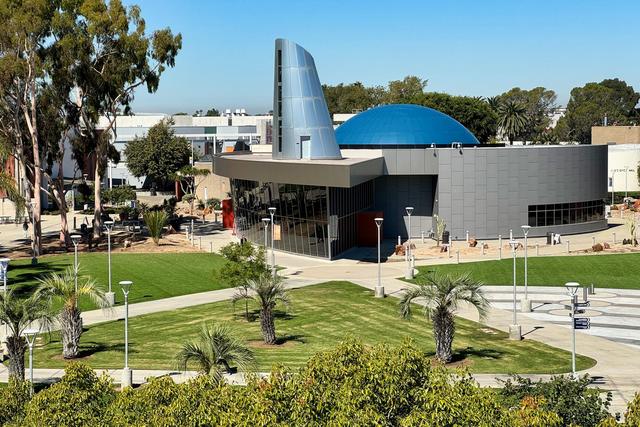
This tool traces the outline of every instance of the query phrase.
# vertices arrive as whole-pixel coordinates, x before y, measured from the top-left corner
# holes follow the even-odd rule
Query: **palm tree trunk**
[[[436,313],[433,319],[433,330],[436,347],[436,358],[445,363],[451,362],[452,357],[452,344],[455,331],[455,325],[453,315],[448,312]]]
[[[263,337],[265,343],[271,345],[276,344],[275,324],[272,309],[271,307],[263,307],[260,313],[260,320]]]
[[[62,334],[63,356],[66,359],[76,358],[78,354],[79,343],[82,332],[82,319],[80,315],[80,311],[75,307],[66,308],[62,311],[60,320],[62,329]]]
[[[25,365],[24,358],[27,347],[25,340],[21,337],[9,336],[6,343],[9,360],[9,378],[11,378],[22,381],[25,379]]]

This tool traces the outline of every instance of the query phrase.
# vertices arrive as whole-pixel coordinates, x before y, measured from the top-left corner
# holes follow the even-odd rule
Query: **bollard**
[[[613,244],[614,244],[618,243],[616,241],[616,234],[615,232],[611,233],[613,234]]]
[[[185,228],[185,236],[187,241],[189,241],[189,228],[187,225]]]
[[[589,294],[594,295],[595,293],[595,288],[593,283],[591,283],[589,287]]]
[[[502,258],[502,237],[500,234],[498,237],[499,257],[500,261]]]
[[[424,244],[424,231],[421,231],[421,243]]]
[[[569,254],[570,252],[570,242],[568,239],[566,242],[566,253]]]
[[[459,264],[460,262],[460,252],[458,249],[456,252],[457,260],[456,258],[456,263]]]
[[[210,253],[213,253],[213,243],[211,240],[210,245]]]
[[[509,231],[510,239],[511,242],[513,239],[513,233],[511,228]]]
[[[200,235],[199,240],[199,249],[202,250],[202,238]]]
[[[481,248],[483,257],[485,254],[485,249],[484,242],[481,242]]]
[[[583,288],[583,300],[584,302],[588,301],[589,287],[585,285]]]
[[[596,240],[595,236],[592,236],[592,246],[595,246],[596,242]]]
[[[537,244],[535,245],[536,249],[536,256],[539,256],[539,244]]]
[[[466,241],[468,244],[469,240],[469,232],[470,231],[466,230]]]
[[[401,237],[402,236],[398,235],[398,241],[397,245],[400,246],[401,244]]]

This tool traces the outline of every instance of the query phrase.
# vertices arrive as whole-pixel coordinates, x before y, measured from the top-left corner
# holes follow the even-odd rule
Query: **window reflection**
[[[591,200],[593,201],[538,205],[528,205],[528,221],[529,225],[534,227],[564,225],[602,220],[604,219],[604,200]]]

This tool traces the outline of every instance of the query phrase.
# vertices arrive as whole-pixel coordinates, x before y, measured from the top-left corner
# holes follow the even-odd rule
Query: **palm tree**
[[[406,319],[411,317],[412,303],[419,298],[425,301],[424,314],[431,319],[436,347],[436,358],[446,363],[452,359],[452,344],[455,331],[454,314],[460,302],[467,302],[477,309],[482,320],[488,312],[489,304],[481,288],[482,283],[472,280],[468,274],[453,276],[435,273],[417,277],[418,286],[409,288],[404,294],[400,302],[400,308],[401,316]]]
[[[504,135],[506,135],[511,145],[517,136],[523,131],[524,131],[528,122],[527,109],[523,104],[513,100],[508,100],[502,103],[501,104],[498,109],[498,125]]]
[[[26,340],[23,336],[24,331],[36,324],[40,326],[40,330],[44,332],[49,331],[52,323],[52,318],[48,302],[35,294],[28,298],[21,298],[14,294],[13,289],[5,293],[0,293],[0,322],[7,326],[0,326],[0,328],[7,328],[6,346],[9,359],[9,377],[20,381],[24,380],[25,369],[24,362],[24,357],[27,346]]]
[[[237,292],[234,296],[234,302],[240,299],[251,299],[257,301],[260,307],[260,320],[263,339],[265,343],[271,345],[276,344],[276,337],[274,317],[274,309],[278,301],[282,302],[285,306],[289,304],[288,293],[279,276],[274,276],[269,272],[261,274],[257,279],[251,279],[247,280],[247,284],[248,292]]]
[[[231,374],[231,364],[236,365],[240,371],[247,372],[253,370],[255,362],[252,352],[227,324],[221,323],[213,323],[209,324],[203,324],[197,339],[184,343],[176,358],[179,369],[186,370],[188,363],[194,361],[198,366],[199,372],[221,380],[223,370]]]
[[[0,171],[0,191],[3,191],[8,199],[12,201],[15,205],[15,213],[16,217],[21,216],[24,211],[25,205],[25,200],[21,195],[15,184],[14,179],[7,173]]]
[[[35,294],[40,297],[48,300],[50,304],[54,301],[59,302],[63,305],[57,315],[60,323],[62,335],[63,357],[69,359],[77,357],[80,338],[83,331],[81,313],[78,307],[78,298],[87,297],[102,309],[110,306],[104,292],[96,286],[95,281],[89,277],[79,277],[78,290],[75,289],[74,272],[73,266],[69,266],[62,275],[52,273],[43,279],[39,279],[40,284]]]

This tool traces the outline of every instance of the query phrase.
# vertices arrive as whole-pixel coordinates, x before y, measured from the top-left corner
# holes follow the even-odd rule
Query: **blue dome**
[[[466,145],[475,145],[480,144],[473,134],[461,124],[451,117],[436,110],[422,106],[406,104],[393,104],[373,108],[358,114],[339,126],[335,132],[337,141],[340,146],[412,146],[419,145],[428,146],[432,144],[441,145],[450,145],[454,142]]]

